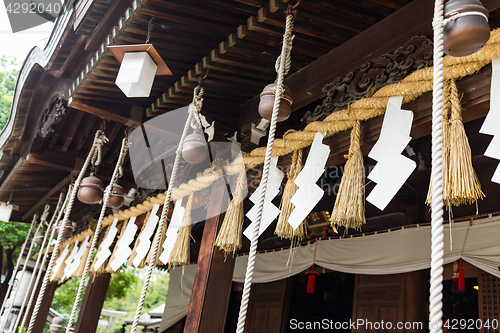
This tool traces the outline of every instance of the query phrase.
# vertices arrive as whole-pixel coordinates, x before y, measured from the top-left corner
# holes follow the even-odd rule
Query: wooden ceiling
[[[141,2],[114,40],[114,44],[131,44],[144,43],[151,18],[154,23],[150,42],[154,45],[172,72],[172,76],[156,76],[150,98],[128,99],[114,84],[120,64],[107,50],[73,93],[72,101],[61,121],[53,126],[54,133],[46,138],[35,137],[29,149],[31,159],[19,175],[18,183],[25,179],[44,179],[41,188],[30,192],[31,184],[18,192],[20,185],[14,182],[8,184],[0,194],[0,200],[6,201],[15,184],[14,198],[22,194],[22,208],[12,216],[17,220],[30,220],[24,215],[36,205],[49,187],[54,186],[79,166],[89,150],[95,133],[102,125],[102,119],[107,119],[105,131],[110,141],[105,147],[99,176],[105,179],[111,175],[125,130],[130,125],[137,125],[149,118],[188,104],[191,100],[193,87],[197,85],[199,76],[209,72],[204,84],[205,89],[203,114],[216,121],[216,136],[221,140],[246,123],[243,105],[248,105],[261,91],[264,86],[275,80],[274,64],[280,51],[287,1],[245,0],[230,1],[218,0],[187,0],[180,3],[175,0],[146,0]],[[407,5],[413,0],[333,0],[327,1],[301,0],[295,22],[291,74],[296,73],[313,62]],[[54,74],[72,82],[89,66],[89,62],[119,18],[126,1],[82,0],[96,4],[82,20],[78,28],[67,35],[61,49],[67,60],[59,65],[62,73]],[[127,190],[135,186],[128,159],[122,183]],[[500,26],[499,10],[491,13],[490,24]],[[142,114],[134,114],[134,107],[142,107]],[[35,165],[50,169],[52,173],[36,169]],[[344,76],[352,69],[345,69]]]

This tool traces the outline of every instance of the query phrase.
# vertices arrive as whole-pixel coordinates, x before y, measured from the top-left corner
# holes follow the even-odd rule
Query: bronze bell
[[[73,225],[71,221],[67,221],[64,226],[63,235],[64,238],[66,238],[70,237],[73,231]],[[60,221],[57,225],[57,227],[55,233],[55,237],[57,237],[59,233],[60,229],[62,225],[62,221]]]
[[[119,208],[123,205],[124,201],[124,196],[126,195],[125,191],[123,187],[115,183],[113,186],[108,200],[107,207],[112,208]]]
[[[90,176],[83,179],[80,186],[77,194],[77,198],[82,202],[86,204],[97,204],[102,200],[104,187],[103,182],[98,178],[91,174]]]
[[[182,156],[185,161],[191,164],[196,164],[200,163],[204,161],[208,155],[208,146],[204,136],[199,134],[194,133],[186,136],[183,142],[182,149]]]
[[[33,240],[35,244],[40,245],[42,245],[45,234],[43,231],[38,231],[35,235]]]
[[[261,117],[270,121],[271,121],[275,98],[275,88],[276,84],[272,83],[265,87],[260,95],[260,101],[258,109]],[[277,121],[280,122],[287,120],[291,113],[291,107],[293,100],[291,90],[287,87],[283,85],[284,91],[284,95],[280,103],[278,111],[278,117]]]
[[[488,11],[479,0],[450,0],[445,4],[444,15],[445,20],[444,33],[444,52],[451,56],[458,57],[470,55],[480,50],[488,40],[490,35],[490,28],[487,20],[483,15],[477,14],[469,15],[465,13],[479,13],[484,14],[487,18],[489,15]],[[458,15],[464,15],[455,19],[447,20]]]

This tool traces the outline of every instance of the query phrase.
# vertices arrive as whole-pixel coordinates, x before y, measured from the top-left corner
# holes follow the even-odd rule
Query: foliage
[[[17,58],[10,56],[6,56],[4,55],[0,57],[0,130],[2,130],[6,123],[8,119],[10,112],[16,83],[19,72],[20,62]]]
[[[6,222],[0,221],[0,246],[5,247],[3,248],[10,249],[15,248],[22,245],[25,240],[31,224],[26,223],[14,222]]]

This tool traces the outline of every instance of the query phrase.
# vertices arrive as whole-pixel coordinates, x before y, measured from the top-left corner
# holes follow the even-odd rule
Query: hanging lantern
[[[273,109],[275,98],[275,83],[271,83],[265,87],[260,95],[260,101],[258,109],[261,117],[270,121],[272,116]],[[291,107],[293,100],[291,90],[287,87],[283,85],[284,91],[284,95],[280,103],[278,114],[278,122],[281,122],[285,120],[290,116],[291,112]]]
[[[182,147],[182,156],[185,161],[191,164],[197,164],[203,162],[207,158],[208,154],[208,146],[205,140],[204,136],[196,133],[192,133],[194,134],[187,135],[184,140]]]
[[[126,194],[124,188],[121,186],[115,183],[113,186],[108,200],[107,207],[114,208],[119,208],[123,205],[124,201],[124,198]]]
[[[149,97],[150,92],[152,87],[155,75],[173,75],[169,69],[153,46],[152,44],[140,44],[136,45],[121,45],[109,46],[110,50],[116,58],[121,64],[115,83],[128,98],[137,97]]]
[[[91,174],[89,177],[85,177],[82,181],[77,194],[77,198],[82,202],[86,204],[97,204],[102,200],[104,187],[103,182],[98,178]]]
[[[451,56],[458,57],[469,55],[476,52],[482,48],[488,40],[490,35],[490,30],[488,22],[488,11],[479,0],[452,0],[445,3],[444,26],[444,52]]]
[[[35,244],[40,245],[44,242],[43,241],[45,234],[43,231],[40,231],[36,233],[33,240]]]

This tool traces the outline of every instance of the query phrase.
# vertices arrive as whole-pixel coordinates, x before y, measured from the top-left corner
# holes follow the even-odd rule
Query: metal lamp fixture
[[[115,83],[128,98],[137,97],[149,97],[150,92],[152,87],[155,75],[173,75],[152,44],[139,44],[137,45],[121,45],[109,46],[110,50],[116,58],[121,64]]]

